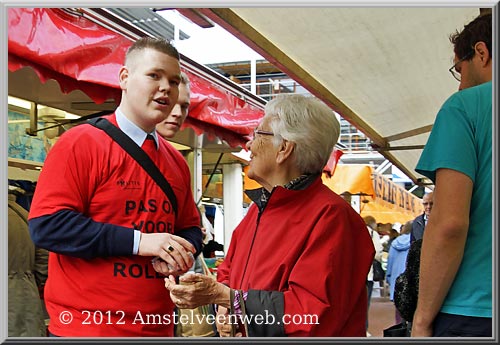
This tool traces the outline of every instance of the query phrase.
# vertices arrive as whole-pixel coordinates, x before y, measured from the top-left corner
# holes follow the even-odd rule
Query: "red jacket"
[[[362,219],[349,204],[329,189],[317,178],[306,190],[289,190],[282,187],[275,187],[264,210],[260,214],[257,205],[252,205],[247,215],[234,231],[226,258],[217,271],[218,280],[234,288],[246,290],[282,291],[284,299],[284,313],[287,317],[288,324],[284,326],[284,333],[288,336],[344,337],[349,336],[364,337],[366,333],[365,324],[367,308],[366,278],[374,256],[374,247]],[[294,315],[297,321],[306,315],[317,315],[317,324],[292,323],[290,317]]]

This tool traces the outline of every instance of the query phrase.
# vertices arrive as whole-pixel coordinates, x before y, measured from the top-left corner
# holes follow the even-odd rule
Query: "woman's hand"
[[[216,327],[220,337],[230,337],[231,335],[232,326],[231,322],[236,322],[236,318],[234,317],[233,316],[232,320],[229,314],[229,309],[221,306],[219,306],[217,310],[216,319]],[[242,333],[241,332],[237,332],[234,337],[242,337]]]
[[[189,273],[179,277],[179,284],[176,284],[174,276],[170,275],[168,279],[165,279],[165,286],[170,292],[170,296],[176,307],[192,309],[202,305],[213,304],[217,304],[226,307],[230,307],[230,288],[223,284],[217,282],[211,277],[203,274],[195,273],[197,274]]]

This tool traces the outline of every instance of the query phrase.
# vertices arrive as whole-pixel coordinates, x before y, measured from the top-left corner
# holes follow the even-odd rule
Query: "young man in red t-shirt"
[[[187,271],[193,263],[193,256],[201,251],[202,234],[199,228],[200,218],[191,192],[189,168],[181,154],[155,132],[155,126],[169,115],[177,100],[181,78],[179,55],[176,49],[163,39],[143,38],[133,44],[127,53],[125,64],[120,70],[119,79],[122,92],[121,102],[115,113],[106,118],[119,128],[138,145],[142,146],[169,182],[177,199],[178,213],[174,212],[171,201],[143,168],[103,131],[89,124],[80,125],[63,134],[48,155],[35,192],[29,220],[31,234],[35,244],[51,251],[49,263],[49,276],[45,290],[45,297],[50,319],[49,332],[55,336],[135,336],[173,336],[174,321],[172,317],[174,306],[163,284],[163,275],[179,275]],[[165,263],[153,266],[152,260],[156,256]],[[150,134],[155,141],[145,140]]]

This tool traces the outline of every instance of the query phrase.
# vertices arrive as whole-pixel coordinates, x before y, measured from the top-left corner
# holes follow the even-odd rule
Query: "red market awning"
[[[185,70],[190,79],[191,93],[189,115],[186,119],[183,126],[191,127],[198,135],[203,133],[211,139],[215,136],[225,140],[231,146],[241,146],[244,148],[249,136],[257,125],[264,114],[264,111],[253,106],[201,77],[189,72]]]
[[[118,84],[118,71],[122,64],[125,52],[132,42],[83,18],[68,13],[60,9],[26,8],[8,8],[8,65],[9,71],[13,72],[26,66],[33,68],[43,83],[52,78],[59,83],[62,93],[68,93],[74,90],[79,89],[88,95],[95,103],[100,104],[109,99],[119,100],[121,93]]]
[[[340,158],[344,153],[343,151],[335,147],[333,150],[327,163],[323,169],[323,174],[324,172],[327,176],[331,178],[334,174],[337,165],[340,159]]]
[[[118,105],[121,95],[118,80],[118,72],[123,63],[126,52],[132,41],[116,32],[100,25],[83,16],[68,12],[63,9],[51,8],[8,8],[8,70],[14,72],[29,65],[44,84],[49,79],[57,80],[62,92],[66,94],[74,90],[80,90],[89,96],[97,105],[110,99],[114,99]],[[263,116],[263,110],[248,103],[212,82],[186,70],[191,80],[191,107],[185,126],[190,127],[198,134],[204,133],[210,138],[216,136],[225,141],[232,147],[240,146],[244,147],[248,136]]]

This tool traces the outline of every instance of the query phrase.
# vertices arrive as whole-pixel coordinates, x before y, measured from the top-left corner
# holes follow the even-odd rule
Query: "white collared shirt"
[[[137,145],[141,147],[146,139],[147,135],[150,134],[154,137],[157,150],[159,146],[158,137],[155,129],[152,133],[147,133],[127,118],[118,107],[115,112],[118,126],[122,131],[134,141]]]
[[[148,134],[127,118],[118,107],[115,112],[116,116],[116,120],[119,128],[128,136],[139,146],[141,147],[146,139]],[[133,254],[137,256],[140,241],[141,237],[141,231],[137,230],[134,230],[134,235]],[[159,146],[156,130],[152,133],[148,133],[154,137],[157,150]]]

